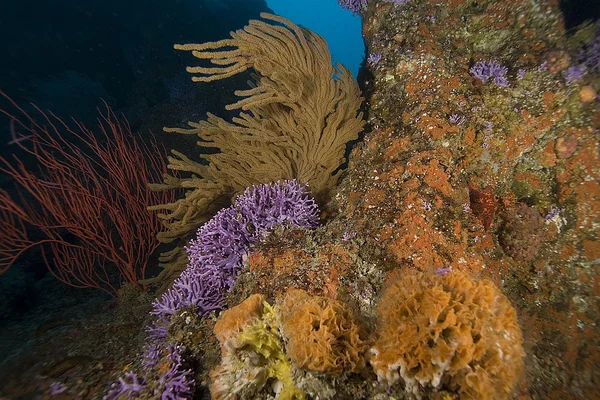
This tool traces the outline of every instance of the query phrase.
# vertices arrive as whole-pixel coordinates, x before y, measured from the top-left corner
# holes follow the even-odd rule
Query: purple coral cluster
[[[583,78],[586,73],[586,67],[584,63],[572,66],[563,71],[563,76],[567,85],[570,86]]]
[[[232,287],[236,277],[242,267],[242,257],[249,252],[250,246],[276,226],[283,225],[302,227],[315,227],[318,223],[318,208],[311,196],[307,186],[292,180],[271,184],[254,186],[246,190],[231,207],[222,210],[213,218],[198,230],[196,239],[192,240],[187,248],[189,263],[187,268],[174,283],[172,288],[156,301],[152,313],[160,318],[169,318],[179,309],[190,306],[196,307],[199,316],[204,317],[212,311],[221,309],[226,291]]]
[[[565,80],[566,85],[570,86],[583,78],[588,71],[595,72],[600,72],[600,23],[596,23],[595,37],[580,50],[577,58],[580,63],[576,65],[572,65],[563,72],[563,76]]]
[[[144,390],[145,386],[143,381],[135,374],[130,372],[126,372],[123,377],[119,378],[118,382],[112,385],[112,388],[104,398],[105,399],[118,399],[122,396],[126,396],[127,398],[136,397]]]
[[[506,76],[507,68],[503,66],[496,61],[479,61],[474,64],[470,71],[473,76],[478,79],[485,83],[492,79],[497,86],[503,87],[507,87],[509,84],[508,80]]]
[[[125,373],[123,377],[119,378],[118,382],[112,385],[111,389],[104,398],[105,400],[126,398],[128,399],[138,397],[145,391],[152,393],[152,398],[159,398],[162,400],[175,400],[191,398],[193,391],[194,383],[190,370],[183,369],[182,365],[183,361],[176,346],[168,345],[166,349],[168,365],[168,370],[157,379],[154,389],[149,389],[147,382],[148,379],[139,377],[134,373],[129,372]],[[144,362],[143,364],[146,368],[150,369],[157,365],[160,357],[160,352],[156,352],[156,361],[150,366]],[[149,370],[146,376],[152,376],[157,371]],[[148,350],[147,352],[146,359],[148,358]]]
[[[381,53],[370,53],[367,59],[367,64],[368,62],[369,66],[374,67],[378,64],[382,57]]]
[[[578,56],[579,60],[585,68],[591,71],[600,72],[600,22],[596,23],[595,35],[593,39],[582,48]]]
[[[189,264],[170,289],[155,301],[152,313],[157,318],[148,329],[148,343],[142,362],[143,367],[151,377],[163,353],[167,353],[171,361],[169,371],[157,380],[161,392],[154,391],[154,395],[160,395],[161,399],[184,399],[191,395],[193,380],[189,379],[190,371],[183,369],[179,350],[166,342],[172,314],[183,308],[193,306],[199,317],[206,317],[210,312],[222,309],[225,295],[232,286],[243,265],[243,257],[248,254],[251,246],[275,227],[283,225],[312,228],[318,225],[318,207],[311,196],[307,184],[300,184],[294,180],[254,186],[240,195],[231,207],[222,210],[198,230],[196,239],[192,240],[187,248]],[[146,380],[129,373],[116,384],[104,399],[118,399],[124,396],[136,396],[146,389]]]
[[[349,10],[354,13],[358,13],[359,12],[364,8],[365,8],[367,4],[367,0],[338,0],[338,3],[344,8]]]
[[[49,392],[50,396],[57,396],[62,393],[66,391],[68,387],[60,382],[55,382],[51,384],[49,388]]]

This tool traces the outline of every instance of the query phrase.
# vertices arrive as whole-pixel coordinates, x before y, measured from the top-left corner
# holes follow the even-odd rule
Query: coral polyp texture
[[[312,296],[302,290],[290,288],[287,293],[280,308],[282,317],[282,331],[288,340],[287,347],[287,353],[299,367],[322,372],[332,372],[344,370],[356,372],[362,369],[365,365],[364,353],[367,345],[364,335],[353,314],[352,310],[342,302],[322,296]]]
[[[394,281],[385,289],[378,307],[378,337],[371,350],[372,354],[370,361],[379,379],[391,385],[402,383],[407,392],[420,398],[431,389],[446,389],[458,392],[462,399],[499,399],[508,397],[521,374],[523,363],[522,335],[517,321],[515,309],[511,306],[508,300],[492,282],[486,280],[474,281],[464,273],[454,272],[444,275],[425,276],[419,273],[407,274]]]
[[[497,61],[477,61],[470,70],[471,74],[476,78],[482,81],[484,84],[491,80],[497,85],[501,87],[506,87],[509,85],[508,80],[506,76],[508,69],[499,64]]]
[[[194,388],[194,382],[191,371],[182,367],[183,360],[179,353],[179,349],[174,346],[167,346],[164,350],[164,357],[161,350],[154,348],[152,353],[146,352],[151,357],[146,357],[143,363],[146,369],[146,373],[143,378],[134,373],[128,372],[114,384],[111,387],[111,389],[104,398],[104,400],[120,399],[127,399],[145,396],[149,398],[174,399],[184,399],[191,398]]]

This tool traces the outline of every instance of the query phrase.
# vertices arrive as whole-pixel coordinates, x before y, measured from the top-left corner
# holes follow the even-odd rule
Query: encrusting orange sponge
[[[343,303],[330,298],[319,296],[312,296],[300,289],[289,288],[280,307],[282,322],[282,330],[288,341],[286,348],[288,356],[300,367],[315,371],[325,371],[332,372],[344,370],[355,372],[365,367],[365,352],[368,346],[362,336],[362,332],[354,317],[350,308]]]
[[[262,314],[263,308],[263,304],[265,300],[263,295],[255,294],[249,297],[244,301],[236,306],[226,310],[221,316],[214,326],[214,333],[222,347],[227,341],[229,339],[237,334],[255,318],[259,318]]]
[[[402,381],[406,391],[420,398],[427,389],[445,389],[458,392],[462,399],[501,399],[509,396],[522,371],[523,361],[522,334],[517,321],[516,312],[507,299],[493,283],[487,280],[475,281],[462,272],[454,272],[441,276],[426,276],[420,273],[407,274],[393,282],[386,288],[378,306],[378,337],[372,349],[370,362],[380,381],[392,384]]]

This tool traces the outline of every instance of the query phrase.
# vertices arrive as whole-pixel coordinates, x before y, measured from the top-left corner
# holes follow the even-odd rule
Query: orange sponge
[[[474,281],[462,272],[454,272],[443,276],[425,276],[419,273],[405,275],[386,288],[378,306],[378,339],[371,350],[372,356],[370,362],[380,380],[392,384],[402,380],[406,390],[420,398],[425,388],[446,389],[458,392],[462,399],[501,399],[509,396],[521,373],[523,362],[522,334],[518,324],[515,311],[508,300],[494,284],[488,280]]]
[[[289,288],[280,307],[283,334],[288,338],[287,353],[296,363],[300,367],[315,371],[339,371],[344,370],[357,371],[365,366],[365,359],[366,343],[363,339],[361,329],[357,324],[350,308],[341,302],[326,297],[312,296],[300,289]]]
[[[220,318],[216,323],[214,327],[214,332],[221,346],[230,338],[234,336],[240,332],[244,326],[248,325],[254,318],[259,318],[262,314],[263,310],[264,296],[257,294],[253,294],[241,303],[223,312]]]

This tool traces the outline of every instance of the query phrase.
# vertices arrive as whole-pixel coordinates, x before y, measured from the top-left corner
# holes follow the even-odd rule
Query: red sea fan
[[[0,91],[21,116],[17,117],[4,110],[0,111],[9,118],[13,144],[23,153],[23,157],[13,154],[11,158],[0,157],[0,171],[13,180],[19,194],[0,187],[0,273],[5,272],[29,249],[39,246],[47,268],[56,278],[69,285],[80,288],[91,287],[100,289],[114,296],[123,280],[141,288],[139,280],[144,279],[147,261],[159,244],[156,235],[161,229],[160,219],[146,209],[149,205],[171,201],[173,192],[151,192],[146,182],[158,180],[166,170],[160,149],[153,141],[149,146],[134,138],[127,121],[118,119],[109,107],[98,116],[98,125],[93,130],[74,120],[69,124],[50,112],[46,113],[38,109],[39,116],[32,117]]]

